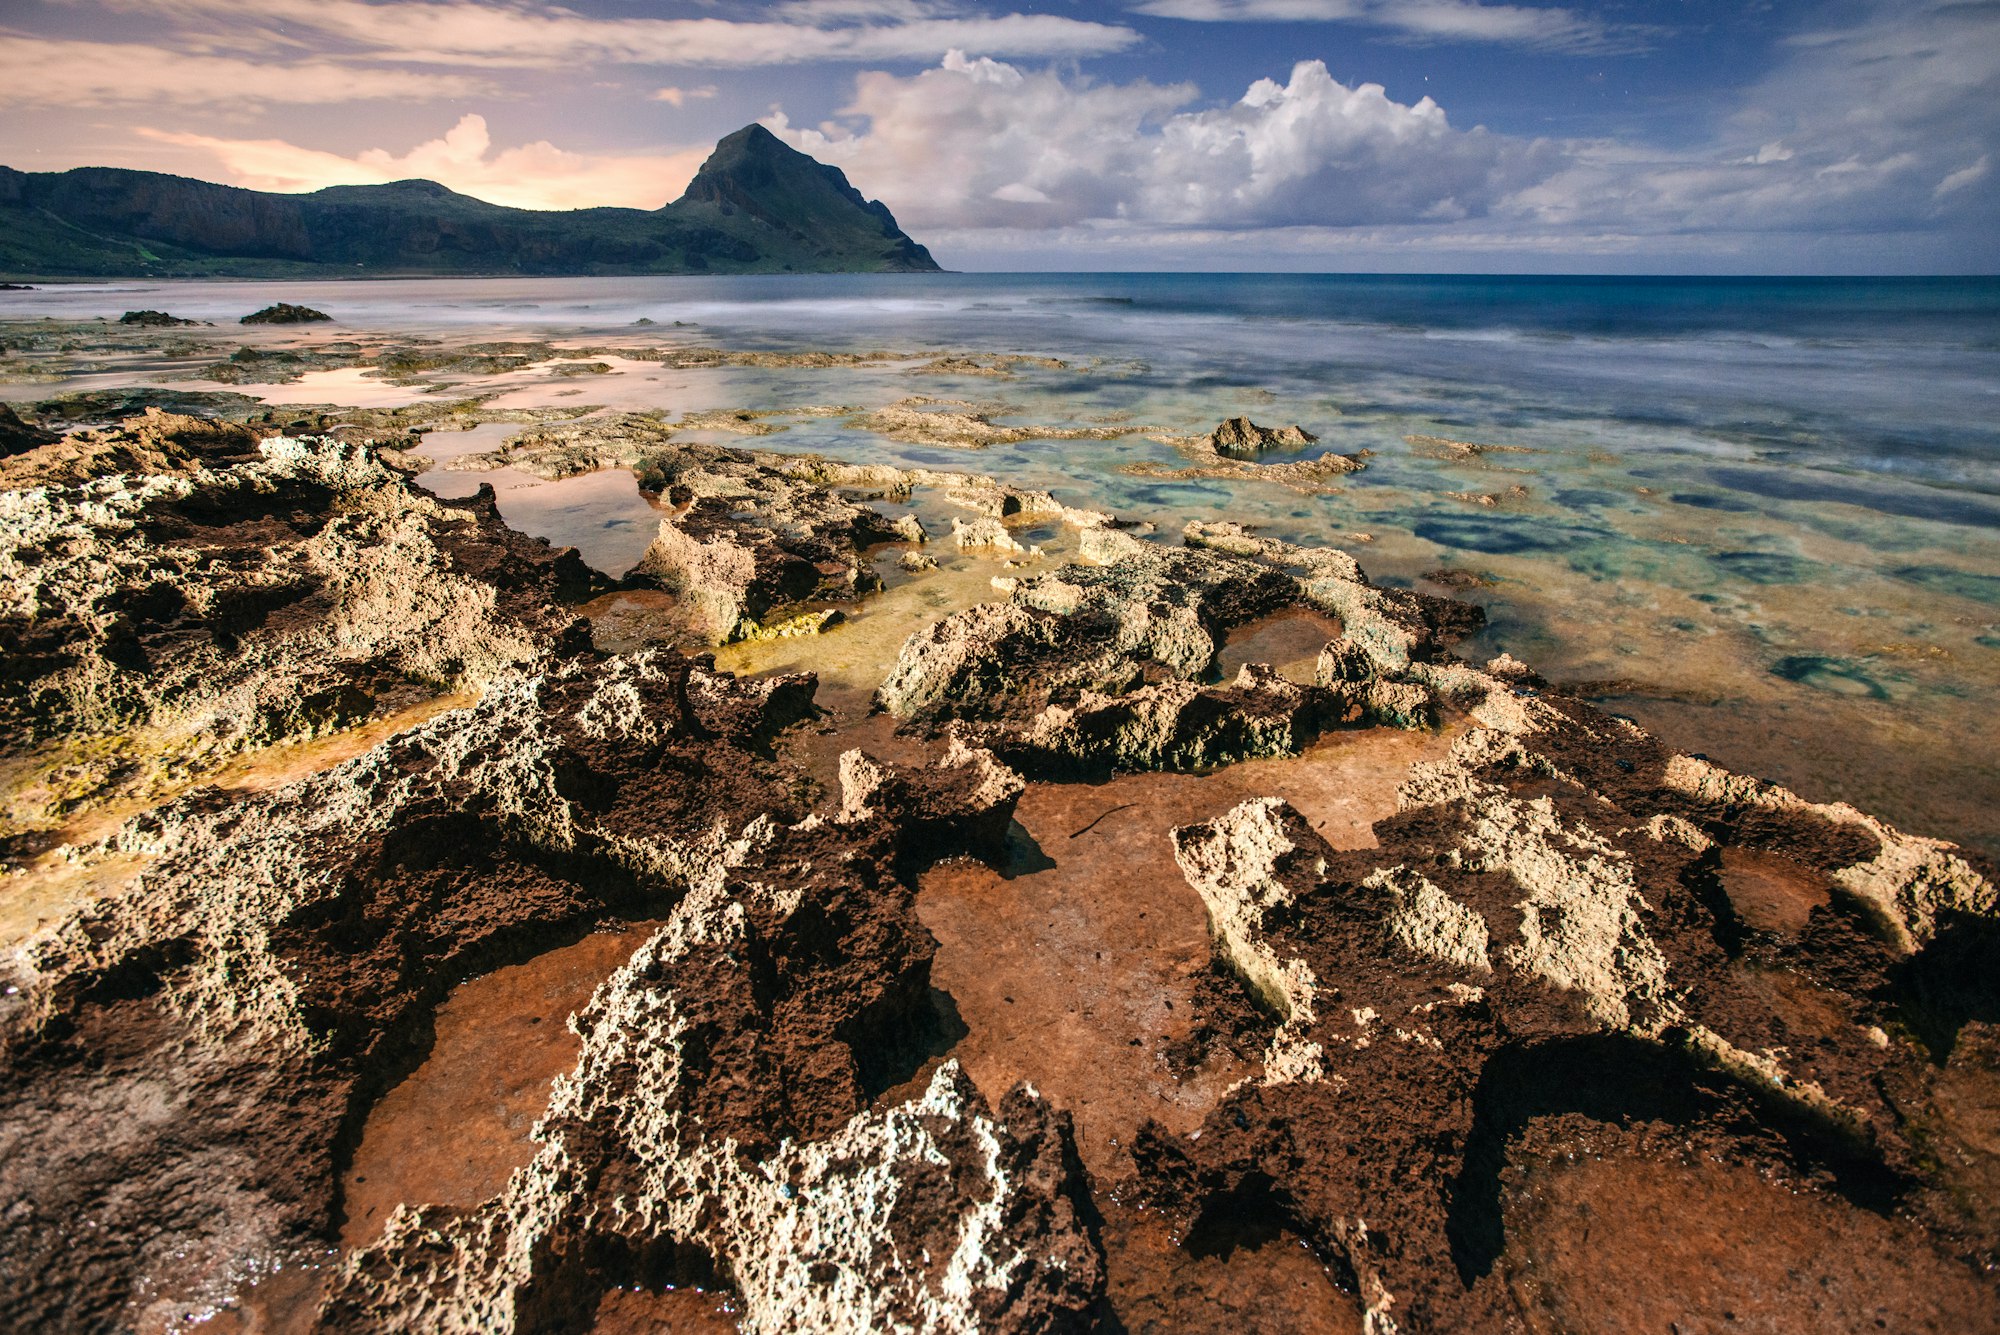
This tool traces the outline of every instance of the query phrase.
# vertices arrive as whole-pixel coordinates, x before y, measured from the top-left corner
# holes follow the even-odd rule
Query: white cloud
[[[1298,64],[1285,85],[1261,79],[1229,108],[1182,111],[1198,94],[1191,85],[1097,84],[952,52],[940,66],[906,78],[878,72],[861,75],[847,116],[866,120],[866,129],[793,127],[781,114],[767,123],[794,146],[845,168],[909,227],[1055,227],[1091,222],[1170,227],[1260,227],[1444,220],[1482,214],[1504,193],[1544,175],[1556,165],[1544,146],[1451,127],[1443,110],[1427,98],[1412,106],[1393,102],[1379,85],[1343,86],[1317,60]]]
[[[1023,57],[1079,57],[1125,50],[1141,40],[1131,28],[1042,14],[962,15],[921,0],[819,0],[776,7],[773,20],[598,18],[549,4],[489,4],[458,0],[105,0],[156,19],[178,22],[204,40],[215,40],[220,22],[230,25],[224,38],[243,49],[292,50],[307,33],[345,43],[379,61],[501,68],[565,68],[584,62],[696,68],[744,68],[817,62],[929,62],[954,46]]]
[[[432,101],[470,97],[494,92],[484,78],[389,67],[361,67],[318,57],[281,64],[202,54],[189,54],[152,45],[35,38],[0,31],[0,68],[16,72],[0,82],[0,105],[85,107],[125,105],[246,107],[262,104],[327,104],[384,99]]]
[[[712,99],[718,91],[715,85],[704,85],[688,88],[669,86],[660,88],[651,95],[652,100],[664,102],[676,107],[682,107],[689,101]]]
[[[1140,0],[1130,8],[1146,15],[1204,22],[1353,22],[1384,28],[1409,41],[1482,42],[1570,52],[1600,53],[1636,49],[1644,43],[1652,30],[1632,25],[1612,25],[1566,8],[1482,3],[1472,0]]]
[[[972,60],[953,50],[942,65],[907,78],[877,71],[861,74],[847,115],[869,122],[860,134],[834,123],[815,129],[791,126],[781,114],[768,122],[780,137],[819,159],[843,166],[869,195],[882,197],[904,225],[980,225],[1055,226],[1121,215],[1132,201],[1158,143],[1142,131],[1199,95],[1192,85],[1159,86],[1143,80],[1121,85],[1072,82],[1051,71],[1031,73],[989,58]]]
[[[1947,196],[1981,181],[1987,177],[1990,167],[1990,155],[1982,154],[1977,161],[1946,176],[1933,191],[1933,197],[1940,200]]]
[[[281,140],[235,140],[143,129],[144,137],[210,154],[224,167],[229,183],[261,190],[301,192],[333,185],[374,184],[416,178],[434,180],[454,190],[493,202],[520,208],[563,209],[609,205],[653,209],[678,196],[710,150],[706,147],[659,154],[592,155],[564,151],[543,140],[494,152],[485,118],[466,114],[448,133],[399,155],[378,147],[349,156],[306,148]]]

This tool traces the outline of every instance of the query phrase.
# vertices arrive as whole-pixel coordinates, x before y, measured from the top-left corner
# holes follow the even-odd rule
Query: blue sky
[[[1677,272],[1995,272],[2000,262],[2000,4],[1951,0],[1616,0],[1563,6],[1474,0],[1136,0],[1009,4],[951,0],[793,0],[778,5],[627,0],[0,0],[0,66],[17,73],[0,88],[0,161],[31,171],[94,164],[146,167],[278,191],[424,175],[483,198],[529,207],[657,206],[676,195],[715,138],[754,119],[843,169],[952,267]]]

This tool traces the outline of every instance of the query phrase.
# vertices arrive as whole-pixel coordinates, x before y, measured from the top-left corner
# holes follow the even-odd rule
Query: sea
[[[612,374],[562,383],[568,400],[620,410],[872,408],[915,396],[960,401],[1000,423],[1134,429],[1113,439],[1029,439],[976,451],[903,445],[849,424],[852,413],[794,416],[758,447],[981,472],[1155,525],[1167,541],[1189,520],[1235,520],[1287,539],[1345,547],[1377,582],[1466,598],[1486,608],[1488,628],[1461,652],[1478,659],[1508,652],[1684,748],[1822,800],[1848,800],[1903,827],[2000,853],[2000,278],[1771,279],[1175,274],[1148,273],[95,283],[0,294],[0,319],[87,319],[147,306],[219,325],[277,299],[317,306],[346,328],[433,337],[897,354],[877,367],[669,369],[611,358]],[[644,550],[654,520],[628,475],[545,484],[516,478],[501,497],[509,517],[617,574]],[[1161,477],[1187,464],[1165,437],[1203,432],[1238,414],[1268,426],[1300,424],[1319,439],[1295,456],[1366,453],[1366,466],[1329,493],[1300,492],[1259,479]],[[390,403],[431,392],[336,370],[249,391],[282,403]],[[1059,359],[1061,367],[1017,363],[1003,376],[912,375],[922,360],[948,352]],[[543,374],[505,379],[495,407],[549,403],[555,381]],[[107,383],[110,371],[51,385],[0,384],[0,397],[18,402]]]

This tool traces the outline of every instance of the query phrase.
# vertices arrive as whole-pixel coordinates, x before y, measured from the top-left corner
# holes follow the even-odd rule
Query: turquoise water
[[[1069,361],[1070,371],[1019,368],[1009,378],[913,376],[907,361],[867,369],[669,371],[655,366],[564,385],[570,402],[686,410],[881,404],[916,394],[972,401],[999,423],[1134,426],[1192,434],[1240,412],[1268,425],[1298,422],[1322,437],[1313,451],[1374,452],[1337,494],[1302,494],[1260,481],[1140,477],[1121,469],[1186,463],[1143,430],[1109,441],[1035,440],[973,452],[897,445],[831,417],[801,418],[759,445],[986,471],[1172,528],[1191,518],[1233,517],[1296,539],[1348,545],[1378,580],[1438,590],[1425,576],[1446,569],[1493,621],[1473,652],[1510,651],[1598,693],[1675,743],[1822,798],[1844,797],[1912,828],[2000,850],[2000,776],[1988,738],[2000,691],[2000,279],[1813,280],[1010,274],[988,275],[84,285],[0,296],[0,318],[112,316],[139,305],[221,322],[281,298],[323,308],[352,330],[747,348],[1031,353]],[[521,522],[566,540],[560,498],[522,493]],[[1515,448],[1456,460],[1410,446],[1411,434]],[[553,386],[528,376],[501,403],[548,402]],[[644,546],[643,526],[595,538],[615,569],[621,540]],[[607,498],[595,496],[575,520],[600,527]],[[10,399],[49,391],[9,385]]]

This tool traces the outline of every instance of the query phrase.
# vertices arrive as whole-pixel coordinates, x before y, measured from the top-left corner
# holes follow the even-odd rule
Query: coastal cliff
[[[885,205],[864,198],[841,172],[785,145],[763,127],[753,124],[722,139],[679,200],[653,211],[620,208],[538,211],[493,205],[421,179],[370,186],[337,186],[302,195],[264,193],[159,173],[92,167],[57,173],[24,173],[0,166],[0,273],[24,277],[277,277],[326,275],[550,275],[802,272],[935,272],[939,268],[926,249],[902,231]]]

